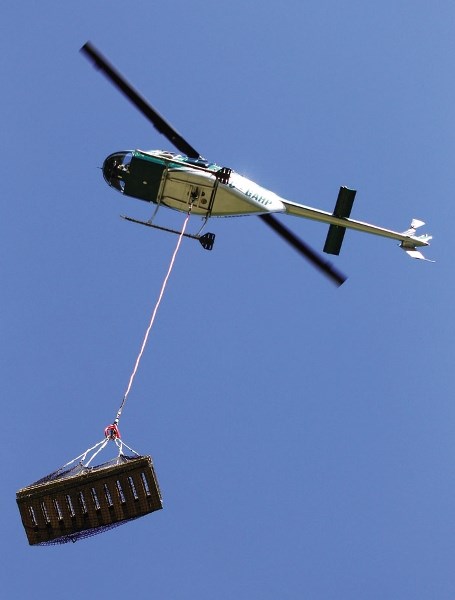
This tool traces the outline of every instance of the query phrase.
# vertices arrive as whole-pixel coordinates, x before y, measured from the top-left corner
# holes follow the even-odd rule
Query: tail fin
[[[404,234],[402,235],[413,236],[418,228],[426,224],[422,221],[418,219],[412,219],[409,229],[402,233]]]
[[[345,187],[340,187],[338,196],[333,215],[339,218],[348,218],[351,212],[356,193],[356,191]],[[330,254],[338,255],[340,251],[346,229],[345,227],[338,225],[330,225],[323,251]]]

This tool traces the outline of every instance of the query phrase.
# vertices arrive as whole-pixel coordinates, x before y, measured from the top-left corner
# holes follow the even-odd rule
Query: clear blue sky
[[[169,600],[282,600],[452,600],[455,596],[455,462],[453,225],[454,221],[454,92],[455,8],[452,2],[331,0],[226,2],[28,2],[4,6],[0,41],[2,180],[0,233],[2,297],[1,340],[3,477],[2,482],[1,588],[9,600],[44,597],[50,600],[93,598],[112,593],[124,598],[144,596]],[[358,189],[352,217],[404,231],[415,216],[435,238],[426,253],[434,264],[411,260],[391,241],[349,231],[336,265],[350,277],[338,290],[254,218],[217,220],[209,224],[218,237],[211,253],[185,240],[120,424],[124,440],[140,453],[153,455],[166,509],[75,545],[29,548],[15,502],[15,491],[50,472],[101,439],[104,427],[114,419],[177,238],[122,221],[118,214],[149,217],[150,207],[107,188],[98,168],[109,153],[127,148],[172,148],[77,51],[90,39],[180,132],[209,159],[232,168],[289,199],[331,211],[341,184]],[[298,218],[282,219],[317,249],[322,249],[327,227]]]

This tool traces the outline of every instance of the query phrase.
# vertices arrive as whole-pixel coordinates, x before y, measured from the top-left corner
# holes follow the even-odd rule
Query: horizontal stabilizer
[[[409,249],[403,248],[408,255],[412,258],[423,260],[429,262],[435,262],[435,261],[428,259],[425,258],[423,254],[419,251],[415,249]]]
[[[348,218],[351,212],[356,193],[356,191],[341,186],[333,214],[336,218]],[[330,254],[337,255],[339,254],[344,237],[346,228],[341,225],[330,225],[323,251]]]

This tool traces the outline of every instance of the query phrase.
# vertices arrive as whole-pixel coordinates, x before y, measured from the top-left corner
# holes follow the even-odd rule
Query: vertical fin
[[[348,218],[351,212],[356,193],[356,191],[342,186],[340,188],[337,200],[333,214],[333,216],[340,218]],[[323,251],[330,254],[338,255],[342,245],[346,229],[347,228],[334,224],[330,225]]]

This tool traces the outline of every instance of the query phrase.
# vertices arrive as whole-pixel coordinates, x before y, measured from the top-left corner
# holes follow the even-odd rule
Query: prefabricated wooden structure
[[[162,499],[151,456],[138,456],[132,457],[121,454],[116,459],[95,467],[88,467],[81,464],[62,472],[58,471],[17,492],[16,497],[24,528],[30,545],[58,544],[73,541],[99,533],[162,508]]]

